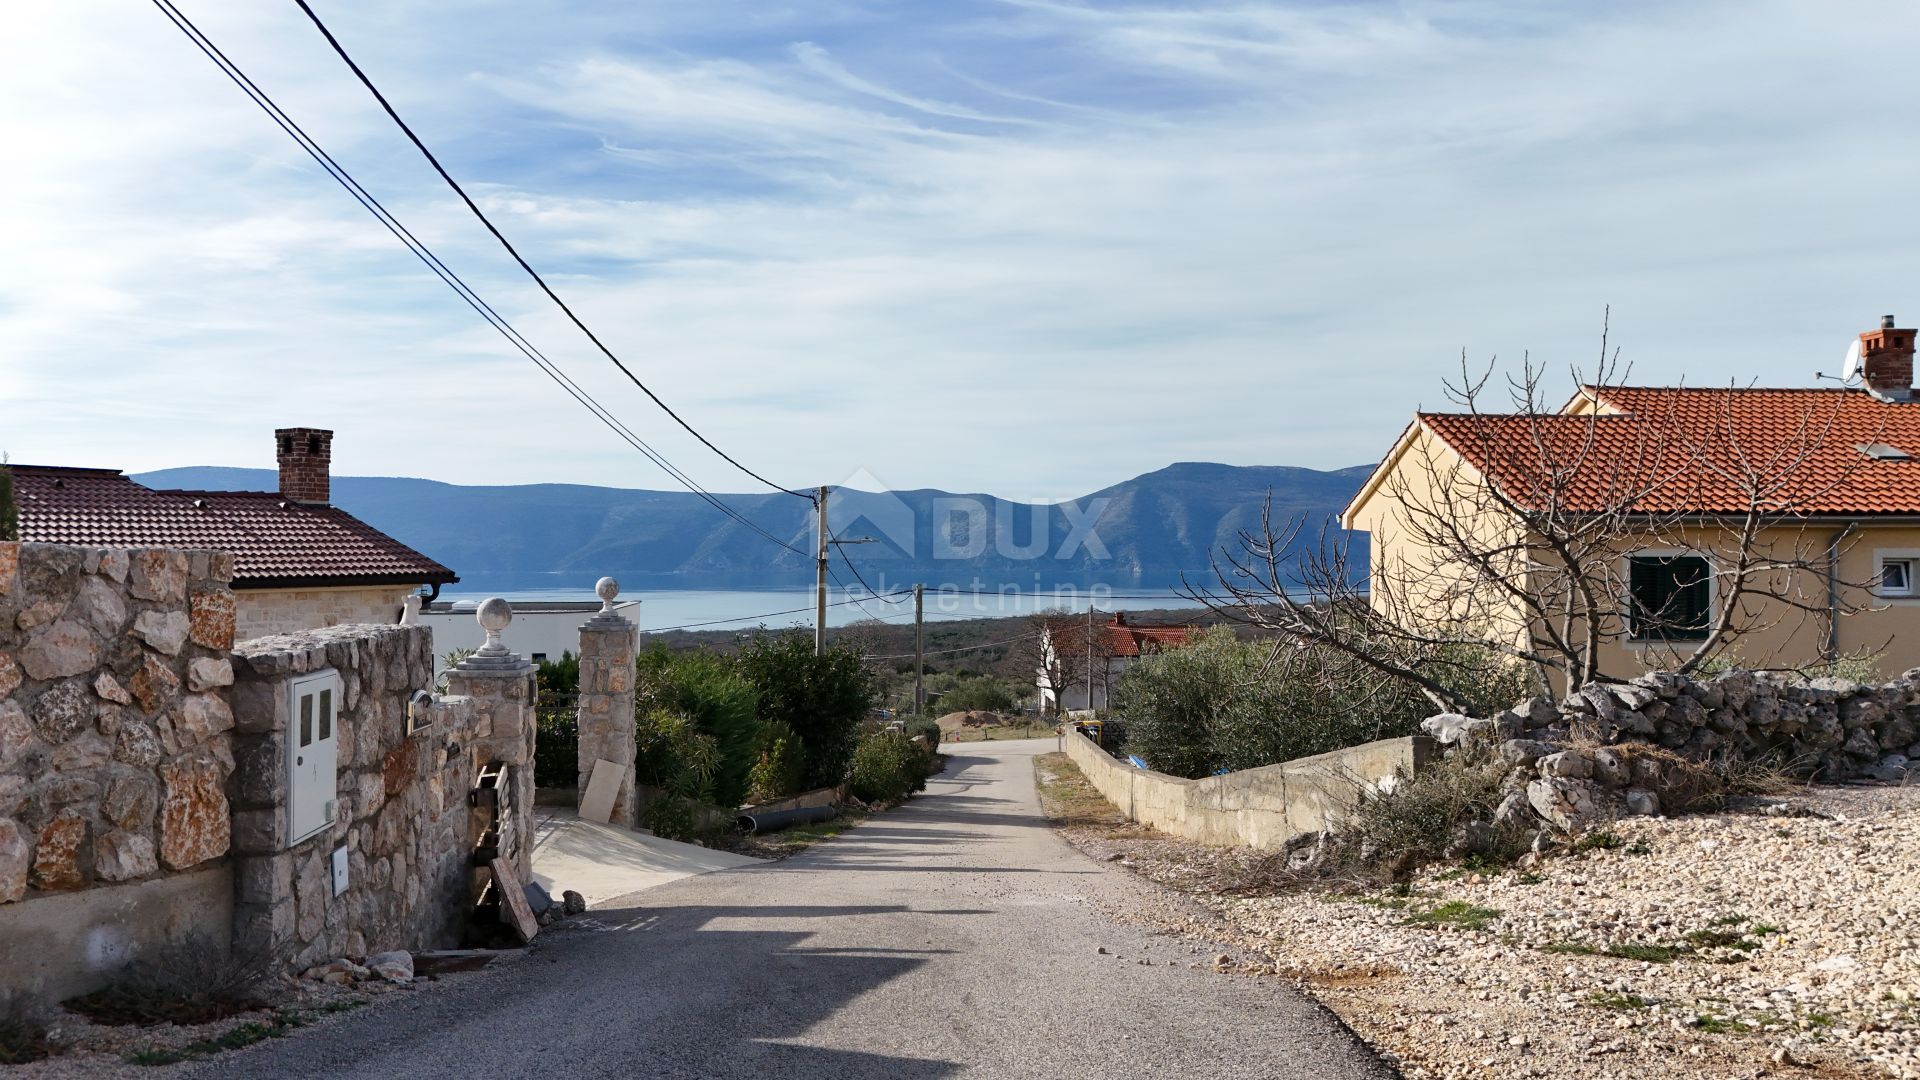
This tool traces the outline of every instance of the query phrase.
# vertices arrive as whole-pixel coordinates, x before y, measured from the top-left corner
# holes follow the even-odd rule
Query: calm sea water
[[[620,599],[641,601],[639,624],[643,631],[656,632],[675,628],[718,629],[811,625],[814,599],[811,590],[624,590]],[[1041,593],[926,591],[924,604],[927,621],[1026,615],[1056,607],[1083,613],[1091,603],[1098,611],[1144,611],[1197,607],[1193,600],[1171,593],[1094,586]],[[878,600],[863,590],[829,590],[829,625],[838,626],[875,618],[890,622],[912,622],[913,606],[910,593]],[[591,589],[471,590],[463,583],[441,593],[440,600],[475,604],[492,595],[512,601],[594,601]]]

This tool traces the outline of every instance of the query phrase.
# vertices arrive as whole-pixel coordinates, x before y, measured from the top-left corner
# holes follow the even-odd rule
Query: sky
[[[868,2],[313,0],[336,34],[515,244],[658,395],[731,455],[787,487],[852,478],[1026,499],[1068,499],[1179,460],[1337,468],[1375,460],[1461,364],[1592,366],[1605,322],[1637,382],[1810,384],[1886,312],[1920,321],[1912,104],[1920,98],[1920,5],[1899,2],[1289,3]],[[593,420],[466,308],[256,110],[147,0],[70,0],[11,11],[0,62],[0,450],[17,462],[151,469],[189,465],[272,466],[272,427],[332,427],[336,474],[420,476],[460,483],[567,482],[670,489],[672,480]],[[513,267],[287,0],[176,0],[213,40],[523,333],[670,460],[714,491],[764,491],[672,425]]]

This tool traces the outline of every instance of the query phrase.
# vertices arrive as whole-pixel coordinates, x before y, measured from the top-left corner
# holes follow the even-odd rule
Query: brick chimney
[[[1912,399],[1915,343],[1915,330],[1895,328],[1894,315],[1883,316],[1880,328],[1860,335],[1862,381],[1868,391],[1881,399],[1904,402]]]
[[[290,500],[303,503],[328,504],[330,500],[330,455],[333,432],[329,430],[299,427],[275,430],[280,495]]]

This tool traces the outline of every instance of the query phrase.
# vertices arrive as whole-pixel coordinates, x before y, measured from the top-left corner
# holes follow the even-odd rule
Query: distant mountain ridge
[[[981,494],[922,489],[879,493],[837,488],[830,503],[830,528],[837,538],[875,537],[876,542],[841,549],[873,586],[883,592],[913,582],[964,589],[1042,589],[1099,584],[1148,589],[1177,588],[1183,573],[1193,580],[1211,580],[1210,557],[1224,546],[1236,549],[1239,531],[1258,528],[1263,501],[1271,490],[1276,518],[1307,514],[1314,529],[1339,512],[1371,470],[1370,465],[1330,471],[1281,466],[1240,466],[1188,461],[1144,474],[1063,505],[1016,504]],[[719,498],[795,550],[784,549],[716,511],[691,493],[559,484],[468,486],[414,478],[335,476],[332,485],[334,504],[453,568],[463,579],[456,589],[582,588],[607,573],[634,587],[737,589],[811,584],[814,521],[811,505],[785,494],[727,494]],[[133,476],[151,488],[274,491],[274,470],[202,466],[162,470]],[[831,565],[843,583],[856,582],[838,557]]]

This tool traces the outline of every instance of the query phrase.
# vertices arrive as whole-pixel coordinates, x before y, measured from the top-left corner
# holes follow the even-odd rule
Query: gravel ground
[[[1228,974],[1284,976],[1309,989],[1411,1077],[1920,1077],[1920,787],[1811,788],[1768,814],[1759,803],[1712,816],[1621,821],[1585,850],[1543,860],[1534,867],[1481,874],[1453,870],[1426,873],[1405,890],[1316,895],[1257,896],[1261,853],[1207,848],[1116,823],[1082,820],[1065,831],[1084,850],[1190,894],[1204,914],[1160,913],[1161,928],[1225,945],[1209,966]]]

